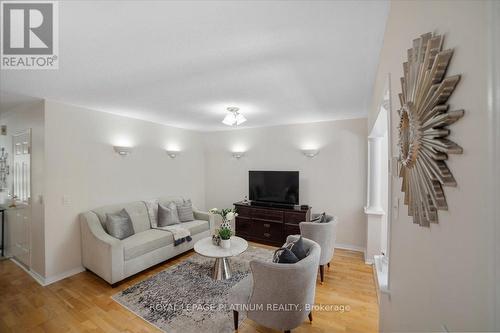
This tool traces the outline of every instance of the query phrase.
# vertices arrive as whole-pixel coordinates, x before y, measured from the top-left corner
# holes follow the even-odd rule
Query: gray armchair
[[[319,262],[321,284],[323,284],[324,276],[324,267],[325,263],[330,268],[330,262],[333,257],[336,238],[336,232],[337,218],[332,216],[326,215],[326,222],[318,223],[320,222],[302,222],[299,224],[301,235],[305,238],[311,239],[320,245],[321,249],[321,254]],[[320,214],[313,214],[313,219]]]
[[[312,321],[312,314],[308,305],[314,304],[316,280],[321,249],[317,243],[308,239],[303,239],[305,248],[309,253],[307,257],[294,264],[281,264],[256,260],[250,262],[252,275],[239,282],[230,296],[230,302],[233,306],[234,325],[236,331],[238,327],[238,311],[243,311],[242,307],[247,306],[247,317],[267,327],[288,332],[292,329],[298,327],[309,315],[309,320]],[[273,311],[267,308],[268,303],[271,306],[277,304],[287,305],[292,304],[297,304],[299,308],[288,311]],[[298,239],[299,236],[292,236],[287,237],[287,242]]]

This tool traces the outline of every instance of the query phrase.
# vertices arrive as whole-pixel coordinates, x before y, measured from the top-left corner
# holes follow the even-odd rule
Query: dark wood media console
[[[248,204],[242,202],[233,203],[237,211],[238,215],[236,218],[236,235],[247,240],[275,246],[280,246],[284,244],[288,235],[300,234],[299,223],[305,221],[310,221],[311,212],[311,208],[297,210],[292,208],[270,207],[265,206]]]

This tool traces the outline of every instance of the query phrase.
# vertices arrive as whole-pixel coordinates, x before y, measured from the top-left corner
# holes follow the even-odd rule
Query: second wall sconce
[[[245,155],[245,153],[243,152],[233,152],[232,155],[233,158],[239,159]]]
[[[177,157],[179,154],[180,156],[180,151],[168,150],[166,150],[167,155],[171,158],[173,159]]]
[[[309,158],[312,158],[316,156],[319,152],[319,150],[315,149],[303,149],[301,150],[303,154],[303,155]]]
[[[132,147],[118,146],[113,146],[115,152],[119,154],[121,156],[128,156],[132,151]]]

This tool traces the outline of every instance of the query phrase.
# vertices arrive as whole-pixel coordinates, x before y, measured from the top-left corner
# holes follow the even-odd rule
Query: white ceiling
[[[345,2],[337,1],[196,1],[67,1],[60,3],[60,70],[1,70],[0,88],[6,92],[56,100],[99,110],[170,125],[201,130],[228,129],[221,122],[227,106],[238,106],[248,119],[243,128],[359,117],[367,116],[389,5],[386,1]],[[2,97],[1,109],[6,107]]]
[[[8,92],[0,90],[0,114],[15,108],[24,104],[29,104],[42,101],[42,99],[36,98],[29,96],[13,93]]]

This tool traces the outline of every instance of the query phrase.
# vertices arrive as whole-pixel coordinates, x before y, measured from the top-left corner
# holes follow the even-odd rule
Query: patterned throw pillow
[[[327,221],[326,213],[324,212],[320,214],[311,220],[311,222],[322,223],[328,222]]]
[[[184,202],[180,204],[177,204],[177,211],[179,218],[180,221],[183,222],[193,221],[194,219],[192,204],[190,199],[186,200],[184,200]]]
[[[298,240],[285,244],[284,247],[288,249],[296,256],[298,260],[301,260],[307,256],[307,251],[305,250],[303,240],[301,235]]]
[[[174,202],[170,202],[167,206],[165,206],[159,203],[158,206],[158,227],[163,227],[180,223],[180,221],[178,216],[176,204]]]
[[[295,263],[299,261],[299,260],[294,254],[292,251],[285,247],[284,247],[275,251],[274,255],[273,256],[273,262],[276,263]]]
[[[125,209],[123,209],[117,214],[106,214],[106,220],[105,225],[107,233],[113,237],[121,240],[126,238],[135,234],[135,232],[129,215]]]

